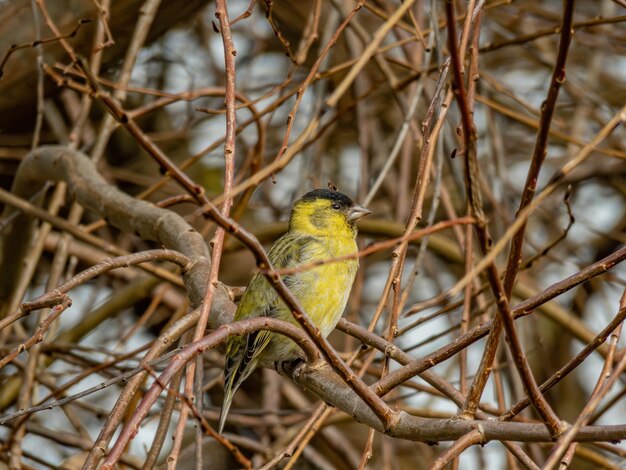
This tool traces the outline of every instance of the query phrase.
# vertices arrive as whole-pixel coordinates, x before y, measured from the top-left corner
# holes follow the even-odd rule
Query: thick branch
[[[16,175],[12,190],[13,194],[28,200],[39,191],[47,180],[66,182],[73,197],[83,206],[104,218],[118,228],[138,235],[146,240],[156,241],[173,250],[179,251],[191,259],[190,265],[183,275],[192,305],[197,306],[202,301],[210,267],[210,260],[206,244],[200,235],[176,213],[157,207],[149,202],[138,200],[122,192],[106,182],[86,155],[64,147],[48,146],[29,153],[24,159]],[[21,213],[13,222],[2,243],[2,269],[0,273],[0,298],[4,298],[11,291],[22,261],[26,254],[32,233],[37,221]],[[6,207],[2,217],[10,217],[16,209]],[[219,297],[222,301],[227,298],[226,290],[220,289]]]

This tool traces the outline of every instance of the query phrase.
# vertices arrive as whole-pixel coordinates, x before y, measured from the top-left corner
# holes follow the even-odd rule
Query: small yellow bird
[[[355,221],[370,214],[369,210],[356,204],[346,195],[336,190],[316,189],[306,194],[293,205],[287,233],[277,240],[267,253],[274,269],[290,269],[321,260],[328,260],[357,252]],[[300,272],[283,276],[283,280],[322,335],[326,337],[335,327],[345,308],[358,267],[358,258],[322,264]],[[291,340],[279,334],[268,331],[258,331],[242,337],[231,337],[227,344],[225,370],[225,393],[219,423],[219,432],[222,433],[234,394],[258,365],[270,366],[297,357],[298,346]],[[298,325],[290,311],[262,274],[256,274],[251,280],[242,298],[234,317],[234,321],[261,316],[273,317]]]

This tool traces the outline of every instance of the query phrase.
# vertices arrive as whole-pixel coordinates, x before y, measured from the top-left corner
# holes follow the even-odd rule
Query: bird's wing
[[[256,274],[251,281],[241,301],[234,318],[238,320],[260,316],[266,316],[273,317],[284,305],[276,292],[262,274]],[[319,244],[315,237],[298,236],[288,233],[274,243],[268,254],[270,261],[275,269],[290,269],[307,262],[310,258],[311,248]],[[230,341],[227,353],[228,357],[240,356],[237,369],[241,371],[258,356],[268,344],[271,332],[265,330],[252,333],[243,338],[233,338],[232,345]],[[284,275],[283,280],[288,287],[296,285],[299,273]]]
[[[265,330],[260,330],[244,336],[231,337],[227,343],[225,370],[225,393],[220,420],[220,434],[223,427],[225,418],[231,405],[233,395],[256,367],[258,363],[259,356],[268,345],[272,337],[272,332]],[[251,281],[240,303],[234,318],[235,321],[260,316],[274,316],[283,305],[281,299],[262,274],[256,274]],[[319,242],[313,237],[295,236],[288,232],[276,242],[269,251],[268,256],[274,269],[289,269],[306,262],[310,257],[311,248]],[[283,280],[288,286],[293,285],[297,278],[297,273],[283,276]]]

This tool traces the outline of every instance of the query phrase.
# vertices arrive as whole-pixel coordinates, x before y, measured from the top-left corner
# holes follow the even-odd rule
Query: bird
[[[359,264],[357,256],[307,267],[313,263],[356,254],[358,250],[356,242],[357,230],[355,222],[372,212],[353,202],[349,196],[335,189],[316,189],[307,193],[293,204],[289,220],[288,231],[273,244],[267,255],[274,269],[291,271],[281,277],[323,337],[327,337],[334,328],[343,314]],[[241,336],[230,337],[226,346],[224,373],[224,395],[219,422],[219,433],[222,434],[228,413],[235,393],[249,376],[259,365],[269,367],[297,358],[299,348],[292,340],[282,335],[264,330]],[[234,316],[234,321],[263,316],[280,319],[299,326],[286,305],[262,273],[258,273],[253,276],[244,293]],[[300,266],[304,266],[302,270],[294,270]]]

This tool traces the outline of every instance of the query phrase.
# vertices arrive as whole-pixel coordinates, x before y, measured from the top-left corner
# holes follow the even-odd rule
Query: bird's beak
[[[371,214],[372,212],[369,210],[363,207],[358,205],[353,205],[350,209],[348,213],[348,219],[351,221],[355,221]]]

